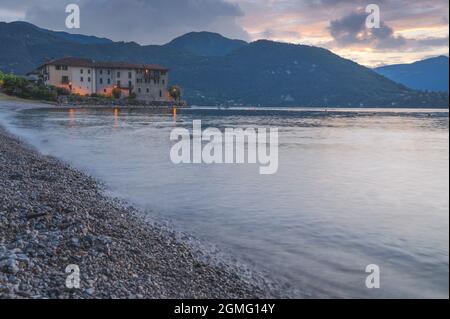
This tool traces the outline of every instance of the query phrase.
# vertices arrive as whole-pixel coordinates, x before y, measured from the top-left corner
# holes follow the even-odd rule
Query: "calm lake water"
[[[180,111],[175,119],[171,113],[157,114],[148,111],[80,110],[26,110],[4,119],[10,129],[44,152],[60,158],[104,181],[111,191],[144,208],[149,214],[171,222],[177,227],[202,241],[210,243],[270,274],[273,278],[289,282],[303,293],[297,296],[382,298],[401,297],[430,297],[449,298],[449,123],[448,112],[412,110],[336,110],[240,109],[193,109]],[[192,128],[193,119],[201,119],[204,127],[279,127],[279,169],[276,175],[260,175],[258,165],[173,165],[168,152],[174,143],[169,140],[170,131],[175,127]],[[381,271],[381,288],[368,290],[365,285],[367,264],[377,264]]]

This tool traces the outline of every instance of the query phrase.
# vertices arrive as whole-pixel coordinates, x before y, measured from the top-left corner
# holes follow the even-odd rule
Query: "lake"
[[[195,108],[178,111],[176,118],[171,112],[132,110],[31,109],[13,112],[1,120],[10,130],[38,148],[42,153],[55,156],[96,177],[105,183],[110,192],[127,200],[155,218],[167,221],[179,230],[191,234],[201,242],[208,243],[268,274],[275,280],[288,283],[299,290],[297,297],[388,298],[449,298],[449,125],[448,110],[347,109],[261,109],[245,108],[233,109]],[[170,131],[177,126],[192,129],[192,120],[201,119],[203,127],[216,127],[222,130],[228,127],[270,127],[279,129],[279,168],[275,175],[260,175],[258,164],[172,164],[169,151],[174,143],[169,140]],[[381,288],[367,289],[365,267],[374,263],[380,267]]]

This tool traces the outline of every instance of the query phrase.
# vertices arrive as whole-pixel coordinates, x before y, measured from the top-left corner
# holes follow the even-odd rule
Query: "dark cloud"
[[[449,46],[449,36],[441,38],[431,37],[423,39],[417,40],[418,43],[423,46],[430,46],[434,47]]]
[[[329,29],[330,33],[337,45],[341,46],[364,45],[368,45],[377,48],[396,48],[404,46],[407,42],[406,39],[400,36],[395,36],[393,29],[383,22],[381,22],[379,28],[367,28],[366,23],[367,13],[361,12],[354,12],[340,19],[334,20],[330,22]]]
[[[367,28],[366,23],[367,13],[363,12],[354,12],[342,18],[331,21],[328,28],[330,33],[333,38],[333,43],[328,45],[343,47],[360,46],[367,46],[382,51],[421,51],[436,47],[448,47],[449,43],[449,37],[433,37],[413,39],[408,39],[402,36],[396,35],[393,29],[381,20],[380,28]]]
[[[68,31],[86,34],[92,34],[111,38],[117,40],[135,41],[143,44],[156,43],[164,43],[184,33],[192,31],[201,31],[205,30],[218,32],[230,37],[248,39],[248,34],[236,23],[236,19],[244,14],[237,4],[232,4],[224,0],[73,0],[69,2],[45,0],[1,0],[0,8],[20,8],[26,12],[25,20],[46,28],[64,30],[66,17],[65,6],[69,3],[75,3],[79,5],[81,10],[81,29]]]
[[[114,40],[135,41],[143,44],[164,43],[186,32],[203,30],[217,32],[229,37],[247,40],[265,38],[306,43],[323,46],[335,51],[348,53],[347,47],[354,48],[355,53],[368,47],[373,48],[372,53],[389,53],[391,57],[396,52],[429,52],[434,50],[438,55],[448,49],[448,14],[449,0],[64,0],[0,0],[0,20],[12,21],[19,18],[46,28],[107,37]],[[66,30],[64,24],[66,16],[65,7],[66,3],[78,3],[81,8],[81,30]],[[365,8],[370,2],[380,5],[382,23],[380,29],[366,29],[365,24],[366,15]]]

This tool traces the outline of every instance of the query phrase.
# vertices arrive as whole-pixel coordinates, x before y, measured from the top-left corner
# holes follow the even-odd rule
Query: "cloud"
[[[250,40],[265,38],[278,41],[300,43],[325,47],[339,54],[365,64],[382,63],[401,63],[419,59],[423,56],[448,54],[448,0],[268,0],[66,0],[0,0],[0,21],[20,19],[51,29],[69,31],[63,26],[66,17],[64,5],[68,3],[78,3],[81,8],[81,29],[72,32],[108,37],[114,40],[133,41],[144,44],[160,44],[169,41],[175,37],[190,31],[210,31],[217,32],[229,37]],[[365,20],[361,14],[370,2],[380,5],[382,25],[381,29],[369,30],[361,29]]]
[[[448,36],[446,37],[430,37],[422,39],[417,40],[417,41],[420,45],[434,47],[449,46],[449,38]]]
[[[366,28],[366,22],[367,14],[363,12],[354,12],[339,19],[334,20],[330,22],[328,29],[333,39],[332,43],[328,43],[327,46],[332,47],[343,47],[341,48],[358,47],[371,48],[377,51],[384,52],[389,51],[393,52],[397,51],[401,52],[424,51],[439,47],[448,47],[449,43],[448,35],[441,37],[407,38],[401,35],[395,35],[394,29],[381,20],[380,28]]]
[[[229,3],[225,0],[95,0],[73,0],[69,2],[79,4],[81,12],[81,29],[75,30],[65,30],[65,20],[67,15],[64,10],[67,3],[61,1],[41,0],[2,0],[0,8],[20,8],[25,11],[25,20],[41,27],[112,38],[114,40],[134,41],[145,44],[159,44],[167,42],[178,36],[187,32],[208,30],[221,33],[229,37],[248,39],[248,34],[237,24],[236,19],[244,14],[238,4]]]
[[[331,21],[328,29],[336,44],[340,46],[359,46],[357,45],[370,46],[380,49],[393,48],[399,48],[405,46],[407,42],[405,38],[401,36],[394,36],[394,30],[385,23],[381,21],[379,28],[368,28],[366,25],[367,13],[363,12],[354,12],[342,18]]]

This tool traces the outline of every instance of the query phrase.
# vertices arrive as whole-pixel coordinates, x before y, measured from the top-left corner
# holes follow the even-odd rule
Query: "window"
[[[107,84],[111,84],[111,81],[108,77],[107,82]]]
[[[61,66],[59,65],[58,64],[55,68],[57,69],[55,70],[61,70]]]
[[[62,66],[62,70],[68,71],[66,70],[68,70],[68,66],[66,65],[67,66]]]
[[[62,76],[61,83],[62,84],[69,84],[69,77],[67,76]]]
[[[117,72],[117,77],[120,78],[121,74],[120,72]]]
[[[165,80],[163,78],[162,83],[164,86],[165,84]]]
[[[91,70],[89,68],[88,70],[88,74],[91,74]]]
[[[110,75],[111,73],[111,71],[109,70],[107,70],[107,74]]]
[[[103,74],[103,70],[101,68],[99,72],[100,74],[101,76]]]
[[[162,91],[160,89],[159,94],[160,99],[162,96]]]
[[[100,78],[99,81],[100,84],[103,84],[103,78]]]
[[[141,88],[138,88],[138,92],[141,93]]]
[[[128,72],[128,78],[131,79],[132,77],[132,72]]]
[[[148,89],[147,87],[146,92],[149,93],[149,88]]]
[[[88,77],[88,82],[91,82],[91,77]]]
[[[121,81],[117,81],[117,87],[121,88],[120,87],[121,85]]]
[[[80,77],[80,82],[84,82],[84,78],[82,77]]]
[[[132,86],[132,81],[129,81],[128,83],[128,87],[131,88]]]
[[[83,74],[84,72],[84,70],[82,69],[80,69],[80,74]]]

